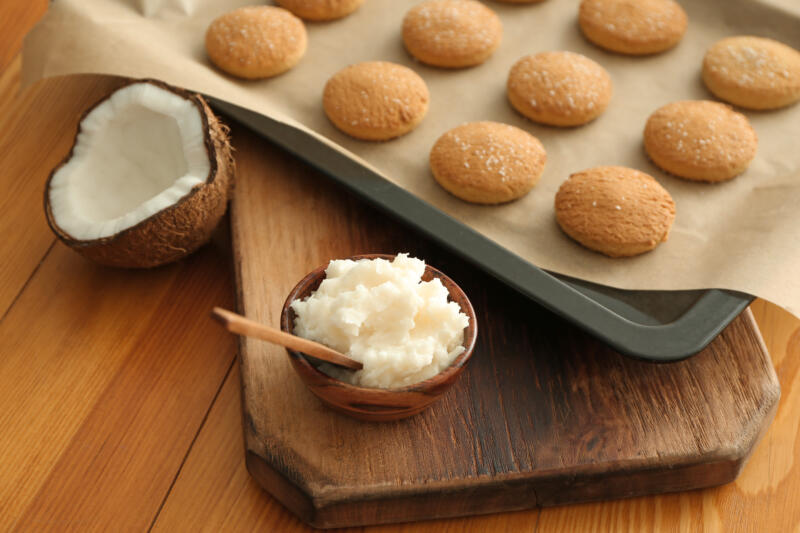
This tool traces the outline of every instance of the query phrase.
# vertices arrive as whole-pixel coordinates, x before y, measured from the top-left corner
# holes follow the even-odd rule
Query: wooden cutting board
[[[283,349],[250,339],[240,342],[246,459],[249,472],[268,491],[307,523],[324,528],[448,517],[692,489],[733,481],[773,416],[781,390],[750,311],[743,313],[703,352],[685,362],[657,365],[623,357],[579,330],[333,185],[327,178],[239,126],[233,132],[237,152],[238,176],[231,217],[239,310],[250,317],[277,327],[282,302],[294,284],[312,269],[332,259],[363,253],[406,251],[425,260],[453,278],[467,292],[477,312],[480,332],[477,349],[461,380],[434,407],[411,419],[390,423],[361,423],[328,410],[308,391],[293,370]]]

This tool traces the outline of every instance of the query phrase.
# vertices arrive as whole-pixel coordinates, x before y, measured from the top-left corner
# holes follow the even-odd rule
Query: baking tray
[[[211,97],[206,97],[216,110],[246,125],[279,146],[301,158],[352,192],[434,240],[450,251],[470,262],[535,301],[627,355],[652,361],[665,362],[683,359],[699,352],[754,300],[752,296],[739,292],[715,289],[688,291],[634,291],[617,289],[547,272],[535,266],[431,205],[316,139],[308,133],[236,105]]]

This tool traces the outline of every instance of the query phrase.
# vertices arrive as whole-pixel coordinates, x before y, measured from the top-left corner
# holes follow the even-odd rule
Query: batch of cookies
[[[573,173],[560,187],[555,197],[555,216],[563,231],[583,246],[612,257],[634,256],[653,249],[667,238],[675,216],[675,204],[668,191],[646,173],[626,167],[605,166]],[[464,201],[480,204],[500,204],[520,199],[534,187],[545,168],[546,150],[538,138],[519,128],[495,121],[466,123],[442,134],[429,152],[432,175],[445,190]],[[653,163],[671,175],[702,182],[721,182],[743,173],[756,155],[757,137],[746,116],[723,103],[702,100],[671,102],[653,112],[644,126],[644,148]],[[281,7],[264,6],[240,8],[215,19],[206,31],[206,47],[210,60],[220,69],[239,78],[258,79],[279,75],[299,63],[308,45],[303,20],[317,21],[339,19],[358,9],[365,0],[275,0]],[[370,61],[348,66],[330,77],[321,96],[324,113],[337,128],[356,139],[383,142],[411,132],[426,116],[430,99],[425,81],[410,68],[385,61]],[[613,79],[602,65],[576,52],[554,51],[531,54],[518,60],[507,75],[507,98],[513,108],[533,122],[558,127],[578,127],[599,117],[612,101]],[[719,41],[708,50],[702,62],[702,77],[708,90],[719,99],[742,108],[765,110],[789,106],[800,100],[800,51],[771,39],[738,35]],[[499,16],[478,0],[425,0],[409,10],[402,21],[402,40],[411,57],[427,65],[447,69],[469,68],[485,62],[501,44],[503,29]],[[631,56],[664,53],[679,43],[688,27],[688,16],[675,0],[582,0],[578,14],[579,26],[587,40],[604,49]],[[542,0],[496,0],[508,3],[535,3]]]

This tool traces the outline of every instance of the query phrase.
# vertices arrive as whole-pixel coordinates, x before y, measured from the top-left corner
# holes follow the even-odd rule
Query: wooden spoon
[[[357,370],[363,369],[362,363],[354,360],[322,344],[287,333],[275,328],[272,328],[248,319],[241,315],[215,306],[211,316],[220,321],[230,332],[267,341],[276,344],[307,354],[313,357],[335,365]]]

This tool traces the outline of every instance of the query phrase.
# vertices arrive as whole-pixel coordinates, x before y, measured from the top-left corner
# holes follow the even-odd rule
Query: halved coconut
[[[64,160],[50,175],[45,190],[45,210],[48,223],[56,235],[68,245],[92,260],[108,265],[126,267],[152,267],[180,259],[207,242],[226,209],[229,190],[233,184],[234,165],[226,128],[213,114],[201,96],[154,80],[140,80],[122,87],[91,107],[81,119],[72,149]]]

